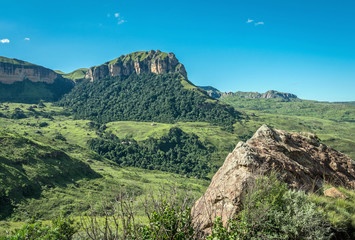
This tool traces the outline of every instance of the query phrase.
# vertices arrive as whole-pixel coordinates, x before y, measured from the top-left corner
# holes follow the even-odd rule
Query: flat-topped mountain
[[[47,68],[40,66],[27,62],[16,59],[12,59],[4,57],[0,57],[0,83],[7,84],[11,84],[22,81],[27,79],[33,82],[44,82],[49,84],[53,84],[56,78],[58,78],[59,74]]]
[[[179,62],[174,53],[167,53],[159,51],[149,50],[151,51],[143,51],[135,52],[130,54],[124,55],[111,61],[105,63],[101,65],[89,68],[86,74],[85,78],[93,81],[104,78],[109,77],[124,76],[128,76],[134,73],[138,75],[145,73],[154,73],[158,74],[169,73],[181,73],[187,80],[187,74],[184,65]]]
[[[219,99],[219,98],[230,97],[260,99],[281,99],[288,100],[295,99],[299,98],[295,95],[290,93],[285,93],[273,90],[270,90],[264,93],[252,92],[244,92],[240,91],[236,92],[222,92],[215,88],[210,86],[199,86],[199,87],[207,92],[209,96]]]
[[[169,122],[184,121],[198,121],[209,122],[221,125],[227,127],[231,130],[233,124],[240,114],[232,107],[212,98],[202,90],[191,83],[187,78],[187,74],[183,65],[178,60],[173,53],[167,53],[152,50],[150,51],[136,52],[123,56],[99,66],[89,68],[86,74],[85,80],[75,86],[76,87],[58,103],[62,106],[72,109],[76,117],[89,119],[104,123],[104,122],[128,120],[143,121]]]
[[[37,103],[41,100],[50,101],[58,100],[61,96],[70,91],[74,85],[72,81],[68,79],[64,79],[61,75],[50,69],[27,62],[16,59],[12,59],[4,57],[0,57],[0,102],[8,101],[15,102]]]

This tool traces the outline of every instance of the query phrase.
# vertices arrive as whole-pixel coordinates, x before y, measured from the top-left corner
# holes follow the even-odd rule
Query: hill
[[[14,102],[37,103],[41,100],[50,101],[55,101],[73,88],[73,82],[70,80],[62,78],[61,75],[47,68],[23,61],[4,57],[0,57],[0,102]]]
[[[220,125],[230,129],[240,115],[235,109],[212,98],[188,81],[186,73],[182,64],[178,62],[174,55],[160,52],[151,51],[133,53],[89,69],[86,75],[88,79],[76,85],[73,90],[59,101],[59,105],[71,109],[76,117],[93,120],[101,123],[105,123],[113,121],[152,121],[170,123],[181,121],[202,121]]]
[[[44,188],[53,188],[57,186],[63,186],[83,178],[89,179],[101,176],[96,173],[85,163],[69,156],[64,152],[47,145],[32,140],[23,136],[3,131],[0,134],[0,141],[1,145],[0,154],[0,203],[1,207],[0,214],[0,219],[10,215],[15,205],[27,198],[38,198]]]

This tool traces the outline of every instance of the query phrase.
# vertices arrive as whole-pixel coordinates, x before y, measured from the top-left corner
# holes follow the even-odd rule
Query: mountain
[[[15,102],[38,103],[40,100],[51,101],[55,101],[73,88],[73,81],[64,78],[59,74],[54,71],[47,68],[23,61],[4,57],[0,57],[0,102],[4,102],[8,101]]]
[[[293,94],[280,92],[274,90],[270,90],[264,93],[252,92],[244,92],[240,91],[236,92],[222,92],[215,88],[210,86],[199,86],[199,87],[207,92],[209,96],[219,99],[219,98],[230,97],[244,98],[261,99],[281,99],[286,100],[297,99],[297,96]]]
[[[179,62],[173,53],[165,53],[152,50],[148,52],[136,52],[123,56],[99,66],[89,68],[83,81],[75,86],[73,90],[59,101],[59,105],[71,109],[76,117],[94,120],[102,123],[125,120],[165,122],[170,123],[178,121],[200,121],[213,123],[232,129],[232,125],[239,116],[238,112],[230,106],[210,97],[202,90],[195,86],[188,80],[184,65]]]
[[[183,77],[187,79],[187,74],[184,66],[178,60],[173,53],[165,53],[158,50],[156,51],[153,50],[149,51],[143,51],[135,52],[130,54],[124,55],[118,58],[98,66],[92,67],[87,71],[85,78],[92,81],[109,77],[124,76],[129,76],[134,73],[138,75],[145,73],[154,73],[158,74],[169,73],[181,73]]]

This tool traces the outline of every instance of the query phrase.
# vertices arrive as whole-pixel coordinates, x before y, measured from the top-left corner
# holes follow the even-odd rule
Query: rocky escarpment
[[[156,51],[152,50],[148,51],[135,52],[127,55],[123,55],[118,58],[99,66],[91,67],[87,72],[85,78],[94,81],[100,79],[109,77],[124,76],[128,76],[135,72],[138,75],[145,73],[157,73],[155,74],[170,73],[176,72],[181,73],[187,80],[187,74],[184,65],[180,63],[173,53],[165,53],[158,50]]]
[[[15,59],[0,57],[0,102],[14,102],[37,103],[41,100],[48,101],[56,101],[73,88],[74,84],[72,80],[63,78],[61,75],[50,69],[23,61]]]
[[[53,84],[55,80],[60,76],[52,70],[41,66],[35,65],[30,63],[15,59],[11,59],[3,57],[0,57],[0,83],[7,84],[12,84],[16,82],[20,82],[27,79],[33,82],[45,82],[43,83]]]
[[[252,92],[240,92],[242,91],[234,92],[222,92],[217,89],[210,86],[200,86],[200,88],[206,91],[210,97],[217,98],[217,99],[232,96],[243,98],[264,99],[277,99],[275,98],[287,100],[296,99],[298,98],[295,94],[279,92],[280,91],[270,90],[264,93]]]
[[[233,152],[228,155],[222,167],[218,170],[206,192],[196,203],[192,211],[194,224],[207,233],[210,231],[211,224],[211,220],[218,216],[225,223],[232,217],[241,210],[240,207],[247,187],[249,183],[254,181],[259,174],[266,174],[273,170],[278,172],[280,176],[291,188],[300,189],[307,191],[319,188],[325,182],[335,185],[340,185],[355,189],[355,162],[346,155],[339,152],[319,142],[317,137],[312,134],[306,134],[290,133],[270,128],[265,124],[246,142],[239,142]]]

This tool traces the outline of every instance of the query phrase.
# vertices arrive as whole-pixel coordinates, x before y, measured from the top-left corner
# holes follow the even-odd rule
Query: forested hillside
[[[170,123],[181,121],[203,121],[223,126],[231,130],[239,114],[234,108],[211,98],[189,82],[180,73],[169,73],[167,74],[143,74],[139,75],[133,74],[127,77],[121,76],[96,80],[94,82],[84,81],[80,83],[68,94],[59,102],[59,105],[71,109],[75,117],[93,120],[102,123],[114,121],[132,120],[137,121],[152,121]]]

